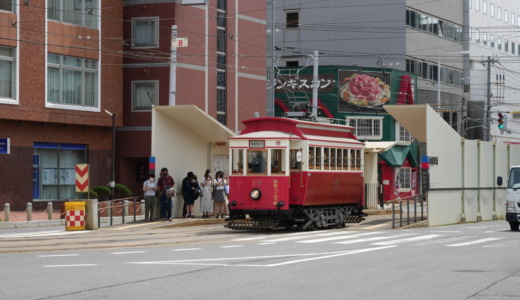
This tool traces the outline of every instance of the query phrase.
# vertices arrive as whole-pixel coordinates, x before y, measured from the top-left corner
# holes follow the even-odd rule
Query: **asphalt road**
[[[230,231],[219,224],[191,227],[166,228],[160,223],[151,225],[135,224],[103,231],[57,235],[48,231],[47,236],[39,237],[36,232],[26,237],[0,232],[1,250],[0,299],[136,299],[157,297],[175,299],[227,298],[254,299],[421,299],[517,299],[520,295],[520,263],[515,254],[520,244],[520,233],[510,231],[507,223],[503,221],[482,223],[402,230],[362,227],[305,232],[278,231],[257,233]],[[4,242],[25,244],[25,253],[21,245],[12,251],[5,251]],[[43,250],[42,241],[46,239],[49,250],[33,251],[32,244]]]

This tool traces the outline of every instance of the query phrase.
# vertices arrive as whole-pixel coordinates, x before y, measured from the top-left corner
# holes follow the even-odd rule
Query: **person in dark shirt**
[[[192,192],[190,191],[185,189],[186,185],[186,182],[191,181],[191,177],[194,175],[192,171],[188,172],[186,177],[182,180],[182,191],[183,199],[186,199],[187,195],[187,193]],[[183,206],[183,213],[182,215],[184,219],[187,215],[187,208],[185,204]]]
[[[169,174],[167,168],[162,168],[160,174],[160,178],[158,181],[157,186],[159,194],[160,203],[161,211],[161,218],[165,221],[167,220],[172,221],[172,199],[166,196],[166,190],[171,189],[169,188],[174,188],[175,183],[173,178]]]

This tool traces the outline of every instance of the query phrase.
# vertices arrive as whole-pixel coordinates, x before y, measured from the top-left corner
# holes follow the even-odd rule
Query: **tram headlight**
[[[250,195],[251,199],[256,200],[260,199],[262,194],[260,190],[255,188],[256,189],[251,190]]]

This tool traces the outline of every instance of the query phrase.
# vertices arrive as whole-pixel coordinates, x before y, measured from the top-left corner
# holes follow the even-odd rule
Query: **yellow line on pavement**
[[[107,230],[120,230],[132,228],[136,227],[140,227],[150,225],[150,223],[145,223],[141,224],[127,225],[125,226],[117,227],[109,229]]]

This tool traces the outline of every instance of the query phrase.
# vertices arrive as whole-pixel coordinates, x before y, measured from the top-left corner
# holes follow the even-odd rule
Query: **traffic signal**
[[[506,113],[499,112],[498,115],[498,128],[502,131],[507,131],[508,129],[508,114]]]
[[[498,128],[502,131],[503,131],[505,126],[504,123],[504,116],[502,112],[499,112],[498,115]]]

